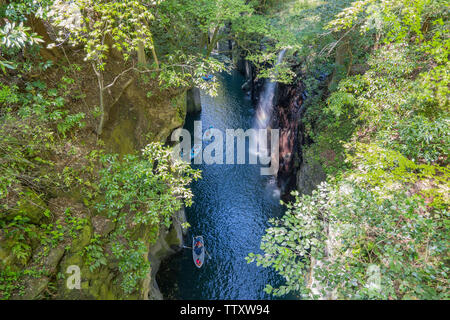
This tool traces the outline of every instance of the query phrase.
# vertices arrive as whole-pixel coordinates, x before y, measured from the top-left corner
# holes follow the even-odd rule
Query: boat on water
[[[192,249],[194,264],[195,264],[197,268],[201,268],[203,266],[205,259],[205,253],[206,249],[205,249],[203,236],[197,236],[193,237],[193,247],[192,245],[193,251]]]
[[[208,141],[211,140],[212,136],[212,130],[210,129],[213,129],[213,126],[210,126],[205,132],[203,138],[204,141]]]
[[[191,150],[191,158],[195,158],[202,150],[202,146],[200,145],[195,145]]]

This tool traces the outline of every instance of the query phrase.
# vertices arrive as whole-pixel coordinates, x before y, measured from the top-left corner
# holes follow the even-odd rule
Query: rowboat
[[[204,241],[202,236],[195,236],[197,237],[193,237],[193,244],[192,248],[194,264],[195,264],[197,268],[201,268],[205,260],[205,252],[206,250],[204,246]]]

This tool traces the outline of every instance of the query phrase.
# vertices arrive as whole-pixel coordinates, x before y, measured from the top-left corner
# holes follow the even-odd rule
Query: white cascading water
[[[269,125],[272,117],[275,93],[277,88],[277,81],[266,80],[259,100],[258,105],[256,112],[256,117],[254,127],[256,129],[269,129],[270,131]],[[251,148],[250,152],[255,155],[270,156],[272,157],[272,161],[275,155],[270,155],[270,145],[262,141],[258,141],[258,145]],[[280,64],[282,61],[286,52],[286,49],[283,49],[278,55],[276,66]],[[258,135],[257,139],[260,140],[262,137]],[[253,149],[256,147],[257,150]]]
[[[273,108],[273,102],[277,86],[277,82],[271,81],[266,81],[262,92],[259,101],[256,113],[256,121],[255,125],[256,129],[267,129],[269,123],[271,119]],[[276,65],[279,65],[282,61],[286,51],[286,49],[284,49],[279,53]]]

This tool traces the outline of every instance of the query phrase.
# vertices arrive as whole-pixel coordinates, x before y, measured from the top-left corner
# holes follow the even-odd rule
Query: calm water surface
[[[211,257],[200,270],[193,263],[191,250],[187,249],[163,262],[157,277],[157,281],[165,299],[273,299],[262,290],[268,283],[274,286],[282,284],[282,279],[271,269],[258,268],[255,263],[247,264],[245,257],[251,252],[260,253],[260,242],[270,218],[282,216],[284,208],[279,204],[280,196],[274,177],[260,176],[260,167],[256,165],[203,165],[193,165],[194,168],[202,170],[202,179],[191,185],[194,195],[194,205],[186,210],[187,219],[191,226],[185,245],[192,246],[192,235],[203,235],[206,247]],[[225,138],[225,130],[241,128],[245,130],[252,127],[255,122],[255,112],[250,100],[241,89],[244,79],[237,71],[230,75],[226,74],[217,77],[221,85],[218,96],[213,98],[202,94],[202,114],[187,117],[185,128],[193,134],[194,121],[202,121],[204,131],[210,126],[222,131]]]

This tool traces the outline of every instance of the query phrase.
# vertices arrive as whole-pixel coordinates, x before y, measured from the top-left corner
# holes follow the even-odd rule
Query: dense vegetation
[[[286,84],[302,84],[307,98],[301,123],[308,145],[302,147],[302,162],[319,163],[329,178],[311,194],[296,195],[285,216],[275,221],[262,240],[263,255],[250,254],[248,259],[266,267],[274,267],[286,280],[286,286],[265,289],[272,294],[298,293],[308,298],[448,299],[449,187],[448,153],[450,149],[448,95],[449,66],[448,7],[444,0],[279,1],[209,0],[99,0],[30,0],[16,1],[0,0],[0,299],[37,298],[140,298],[148,296],[143,288],[150,274],[149,248],[173,222],[175,213],[193,200],[188,185],[201,174],[171,157],[170,148],[162,146],[170,131],[184,122],[185,91],[195,86],[214,95],[217,81],[203,81],[204,75],[229,69],[233,64],[231,59],[214,55],[230,41],[235,45],[224,53],[236,60],[245,56],[257,70],[259,78],[274,78]],[[66,270],[69,265],[80,265],[87,295],[77,297],[65,289]],[[140,139],[133,139],[135,122],[114,123],[121,108],[132,116],[150,114],[148,127],[139,127]],[[281,49],[287,49],[286,60],[277,66],[273,63]],[[126,93],[140,103],[131,107],[121,100]]]
[[[202,1],[202,11],[190,1],[89,1],[27,0],[23,1],[0,1],[0,298],[133,298],[146,297],[144,281],[151,275],[148,258],[149,246],[155,242],[163,228],[169,229],[175,213],[185,205],[190,205],[192,195],[187,185],[200,175],[186,164],[172,159],[170,149],[161,146],[160,140],[165,141],[170,129],[183,121],[183,93],[194,85],[214,94],[216,83],[203,81],[201,76],[228,68],[229,62],[210,58],[219,41],[218,30],[224,25],[253,12],[252,6],[241,0]],[[124,126],[126,132],[115,133],[114,127],[104,134],[108,112],[113,110],[132,83],[139,83],[130,91],[141,105],[134,106],[147,113],[145,103],[150,105],[150,111],[169,115],[150,118],[150,127],[142,135],[142,141],[134,142],[127,121]],[[66,268],[77,264],[81,269],[86,294],[77,297],[65,289]],[[116,140],[123,140],[118,149],[110,142]]]
[[[285,8],[282,24],[287,25],[299,40],[290,61],[298,67],[309,98],[305,102],[307,110],[302,120],[310,145],[303,148],[304,161],[319,163],[329,176],[311,195],[294,194],[297,200],[287,205],[288,211],[282,219],[273,221],[262,241],[263,255],[251,254],[248,259],[266,267],[272,267],[285,277],[286,285],[279,288],[266,287],[266,291],[282,295],[288,292],[296,292],[310,298],[366,299],[371,298],[394,299],[449,299],[449,262],[448,258],[449,230],[449,186],[448,153],[450,149],[448,96],[449,71],[448,6],[445,1],[433,0],[410,1],[396,0],[365,0],[361,1],[300,1]]]

